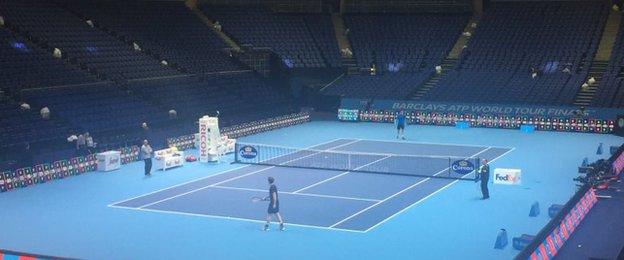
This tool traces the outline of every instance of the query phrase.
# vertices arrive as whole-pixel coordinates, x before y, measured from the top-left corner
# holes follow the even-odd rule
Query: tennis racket
[[[257,197],[255,196],[251,198],[252,202],[268,201],[268,197]]]

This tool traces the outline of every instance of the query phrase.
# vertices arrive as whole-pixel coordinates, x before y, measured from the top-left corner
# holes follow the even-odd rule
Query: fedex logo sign
[[[495,184],[514,185],[520,185],[521,183],[521,170],[519,169],[514,169],[496,168],[494,171],[494,176],[493,181]]]

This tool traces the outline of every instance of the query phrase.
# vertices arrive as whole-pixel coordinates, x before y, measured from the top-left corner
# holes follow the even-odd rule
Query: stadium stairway
[[[420,87],[410,95],[410,99],[414,100],[418,100],[425,96],[427,92],[435,87],[441,79],[441,78],[447,74],[447,72],[455,68],[456,65],[463,50],[469,44],[469,40],[470,36],[463,35],[465,31],[472,35],[476,28],[480,17],[474,16],[470,18],[463,31],[459,36],[453,47],[441,64],[442,69],[442,73],[438,74],[436,73],[432,74],[428,80]]]
[[[592,102],[593,98],[596,93],[606,69],[607,69],[608,61],[594,61],[589,69],[588,80],[590,77],[594,77],[596,81],[594,84],[592,84],[585,88],[581,87],[575,98],[574,105],[581,106],[588,106]]]
[[[597,82],[586,88],[579,87],[579,89],[574,101],[574,105],[581,106],[587,106],[591,104],[598,89],[603,76],[607,69],[618,33],[621,22],[622,12],[611,10],[609,14],[603,30],[596,54],[590,67],[587,79],[594,77]]]
[[[464,48],[468,46],[470,36],[466,36],[462,33],[457,40],[451,51],[449,53],[447,57],[448,58],[455,59],[459,59],[460,56]],[[463,32],[467,32],[471,34],[471,35],[475,33],[474,32],[479,21],[480,20],[478,16],[474,16],[472,17],[471,17]],[[475,26],[471,25],[475,24]]]
[[[237,43],[225,33],[219,30],[215,29],[214,24],[198,7],[197,4],[197,0],[186,0],[185,3],[188,8],[194,13],[196,14],[198,18],[204,22],[208,27],[215,31],[218,36],[232,49],[237,51],[241,50],[241,48],[238,43]]]
[[[348,49],[354,51],[351,46],[347,36],[345,32],[346,30],[344,22],[340,14],[334,13],[331,17],[334,28],[335,36],[339,46],[339,50]],[[347,74],[351,75],[360,74],[359,69],[357,66],[357,62],[353,56],[349,57],[350,56],[341,55],[341,66],[347,70]]]
[[[443,61],[440,66],[442,67],[442,72],[438,74],[439,73],[433,73],[430,77],[420,88],[416,89],[413,94],[410,95],[410,99],[415,100],[420,100],[428,92],[437,85],[440,80],[447,74],[447,72],[455,68],[455,67],[458,62],[458,58],[450,58],[446,57]]]

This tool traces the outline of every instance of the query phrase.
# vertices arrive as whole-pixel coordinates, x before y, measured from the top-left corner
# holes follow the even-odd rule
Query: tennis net
[[[432,156],[426,155],[410,155],[379,153],[367,153],[348,151],[306,149],[251,143],[236,143],[235,163],[250,164],[270,166],[314,169],[370,173],[393,175],[399,175],[466,180],[476,180],[475,170],[479,167],[479,157]]]

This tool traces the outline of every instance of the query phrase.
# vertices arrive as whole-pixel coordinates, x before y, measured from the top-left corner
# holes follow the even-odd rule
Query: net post
[[[237,163],[239,162],[239,154],[238,152],[239,148],[239,144],[237,143],[235,143],[235,148],[234,150],[235,158],[234,162]]]
[[[347,154],[348,160],[348,162],[347,169],[351,170],[352,169],[351,164],[352,166],[351,158],[351,154]]]
[[[475,163],[475,172],[474,177],[475,175],[474,179],[477,180],[480,173],[478,172],[480,168],[480,161],[481,161],[479,157],[475,157],[474,159],[476,160]]]
[[[448,162],[447,173],[447,177],[451,177],[451,173],[452,161],[451,157],[448,157]]]

